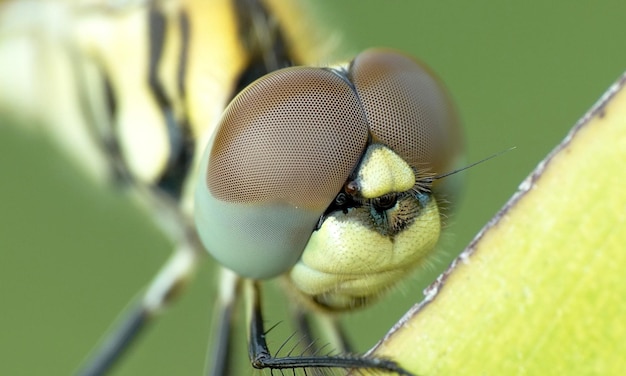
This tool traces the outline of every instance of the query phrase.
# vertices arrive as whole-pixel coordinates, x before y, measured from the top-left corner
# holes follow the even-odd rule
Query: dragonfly
[[[126,314],[124,320],[79,372],[86,375],[106,373],[152,316],[165,307],[207,251],[219,262],[220,295],[216,304],[215,349],[208,372],[215,375],[228,374],[229,325],[237,299],[244,294],[249,305],[251,362],[258,368],[372,368],[410,375],[394,360],[348,355],[346,341],[339,336],[336,353],[328,357],[316,351],[285,357],[273,357],[265,342],[266,330],[260,306],[259,282],[273,277],[283,280],[290,297],[300,307],[295,316],[303,339],[313,344],[313,335],[308,327],[309,315],[358,309],[370,305],[429,256],[439,236],[441,210],[437,200],[447,198],[445,174],[455,169],[461,156],[460,130],[454,108],[441,82],[423,64],[399,52],[382,49],[365,50],[348,63],[319,66],[321,53],[316,43],[307,41],[303,12],[269,2],[215,0],[211,2],[131,2],[118,5],[91,3],[82,6],[46,4],[37,9],[41,15],[59,17],[53,22],[70,25],[57,35],[41,34],[42,54],[50,42],[69,48],[56,56],[39,73],[47,78],[29,84],[62,87],[64,95],[57,100],[74,102],[67,112],[52,99],[32,101],[47,110],[24,113],[42,114],[69,147],[76,149],[87,169],[99,178],[132,191],[176,246],[171,258]],[[406,244],[390,265],[383,262],[384,254],[395,251],[395,243]],[[19,4],[4,12],[12,15],[32,10]],[[7,96],[1,99],[14,109],[26,106]],[[337,268],[342,258],[352,258],[343,269]],[[366,254],[378,254],[378,258],[365,260]],[[61,123],[67,130],[55,129]]]

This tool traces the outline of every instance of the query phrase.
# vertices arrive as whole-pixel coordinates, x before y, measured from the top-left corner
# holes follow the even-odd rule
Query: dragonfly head
[[[362,305],[385,291],[426,259],[434,248],[440,233],[440,215],[435,195],[445,194],[447,187],[431,178],[436,174],[453,169],[461,160],[460,130],[453,106],[442,85],[427,68],[412,58],[390,50],[372,49],[359,54],[350,64],[329,68],[288,68],[274,72],[256,81],[236,97],[228,107],[204,154],[196,192],[196,226],[206,248],[220,263],[246,278],[261,279],[286,274],[300,292],[328,309],[347,309]]]

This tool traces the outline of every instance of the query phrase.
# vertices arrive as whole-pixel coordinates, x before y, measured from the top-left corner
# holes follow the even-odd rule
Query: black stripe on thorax
[[[257,79],[266,74],[285,67],[292,66],[294,62],[289,52],[279,21],[275,17],[259,0],[234,0],[235,10],[237,14],[239,39],[248,51],[250,58],[247,67],[242,71],[234,91],[233,96]]]
[[[175,198],[180,199],[183,185],[190,169],[196,145],[191,133],[186,113],[180,120],[176,118],[171,100],[168,96],[158,75],[165,41],[165,35],[167,28],[167,20],[164,14],[155,7],[151,6],[148,13],[149,59],[148,80],[151,91],[161,110],[166,128],[170,145],[170,152],[166,168],[155,185]],[[177,74],[177,85],[182,101],[184,101],[186,68],[188,58],[189,36],[189,21],[186,13],[182,10],[178,16],[181,29],[181,47],[179,55]]]

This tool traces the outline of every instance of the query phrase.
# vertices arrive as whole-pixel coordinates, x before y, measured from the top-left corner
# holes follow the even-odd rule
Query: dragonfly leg
[[[222,267],[220,271],[219,290],[218,298],[215,304],[213,330],[214,334],[213,343],[213,348],[207,359],[206,370],[206,374],[210,376],[230,375],[229,366],[231,362],[230,354],[232,354],[230,336],[232,332],[232,320],[240,288],[240,283],[241,279],[234,272]]]
[[[145,292],[132,302],[115,327],[105,337],[89,357],[77,374],[83,376],[96,376],[105,374],[116,362],[139,336],[152,318],[162,311],[191,274],[197,262],[198,254],[193,247],[185,243],[179,246],[150,284]]]
[[[302,343],[309,344],[307,347],[307,354],[315,354],[319,351],[319,347],[316,343],[316,338],[313,333],[312,324],[320,330],[322,334],[322,338],[328,339],[331,348],[338,353],[354,353],[352,348],[345,332],[335,316],[328,314],[319,314],[313,315],[307,310],[298,306],[294,307],[293,320],[296,326],[298,332],[302,337]]]
[[[332,355],[302,355],[296,356],[274,357],[269,350],[266,340],[266,332],[264,328],[261,305],[259,282],[251,280],[244,280],[244,286],[246,294],[246,301],[248,310],[249,330],[249,353],[253,368],[261,369],[265,368],[282,370],[289,369],[337,368],[342,369],[375,369],[390,372],[394,372],[400,375],[411,376],[412,374],[401,367],[391,360],[347,354]]]

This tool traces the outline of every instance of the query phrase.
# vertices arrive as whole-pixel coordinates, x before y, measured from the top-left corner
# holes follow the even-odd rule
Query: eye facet
[[[356,94],[345,80],[328,70],[311,68],[288,68],[263,77],[238,95],[227,109],[208,147],[200,170],[203,175],[197,189],[197,201],[196,210],[199,233],[208,250],[224,265],[244,276],[252,278],[268,278],[284,272],[298,260],[319,218],[338,193],[359,160],[366,146],[368,128]]]

